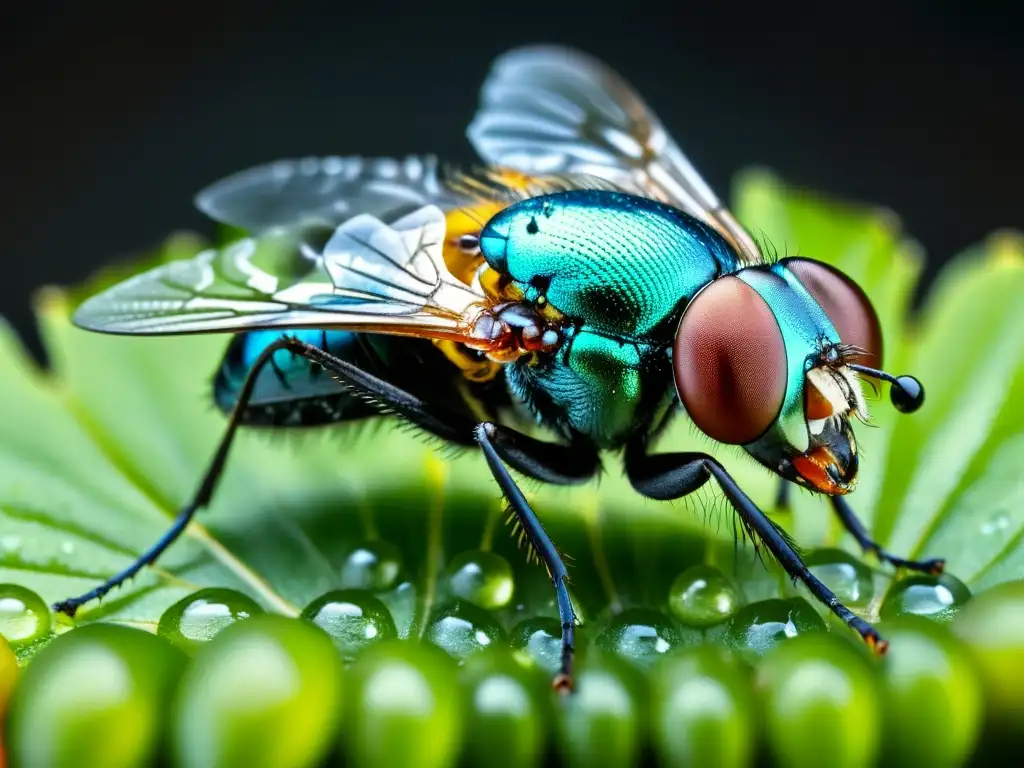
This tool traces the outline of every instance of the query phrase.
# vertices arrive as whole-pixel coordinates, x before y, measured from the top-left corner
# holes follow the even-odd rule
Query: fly
[[[214,381],[214,399],[230,421],[198,490],[163,537],[128,568],[89,592],[54,606],[68,616],[153,563],[210,501],[238,426],[304,427],[370,418],[383,410],[454,444],[478,449],[554,585],[562,628],[559,690],[571,691],[575,625],[562,559],[508,470],[545,482],[572,485],[593,479],[606,451],[621,451],[625,474],[638,493],[655,500],[681,499],[714,479],[751,537],[879,653],[887,646],[872,625],[854,614],[807,569],[791,539],[753,503],[718,461],[704,453],[658,453],[652,446],[667,424],[684,414],[713,441],[739,446],[782,480],[825,495],[845,527],[863,547],[895,566],[937,574],[944,561],[913,562],[891,555],[871,539],[845,499],[856,483],[859,459],[852,421],[867,418],[861,379],[887,381],[894,406],[904,413],[918,409],[925,395],[917,379],[882,372],[882,335],[877,316],[863,291],[841,272],[808,258],[767,259],[682,153],[655,116],[621,77],[587,55],[563,48],[527,47],[500,56],[487,78],[468,136],[486,165],[468,170],[442,166],[431,156],[400,160],[333,157],[279,161],[228,177],[199,193],[196,205],[213,219],[246,230],[248,238],[139,274],[85,301],[73,317],[79,327],[112,334],[235,333]],[[549,441],[527,436],[523,425],[547,426]]]

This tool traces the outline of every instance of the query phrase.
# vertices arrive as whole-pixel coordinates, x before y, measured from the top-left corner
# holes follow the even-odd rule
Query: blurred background
[[[602,58],[634,84],[716,189],[727,195],[733,173],[753,163],[768,166],[788,180],[833,195],[889,206],[928,251],[930,276],[941,262],[1000,227],[1024,227],[1024,53],[1019,12],[1008,3],[845,5],[824,4],[811,14],[785,14],[773,3],[751,12],[741,6],[673,3],[670,17],[630,2],[623,15],[604,16],[596,3],[577,10],[523,2],[472,14],[442,13],[427,6],[376,5],[374,9],[336,0],[288,4],[209,2],[197,5],[21,2],[0,12],[0,160],[3,172],[0,224],[4,239],[0,310],[39,352],[30,313],[30,293],[41,284],[78,282],[99,266],[155,246],[172,230],[214,231],[192,206],[192,195],[207,183],[248,166],[284,157],[317,154],[397,155],[432,151],[457,162],[474,159],[464,133],[490,62],[509,47],[542,41],[574,45]]]

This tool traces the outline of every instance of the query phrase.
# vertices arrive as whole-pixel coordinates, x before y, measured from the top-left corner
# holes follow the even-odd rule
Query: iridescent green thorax
[[[646,198],[601,190],[579,190],[534,198],[504,209],[487,224],[480,237],[483,255],[494,269],[509,276],[530,302],[543,295],[549,303],[578,324],[603,333],[669,345],[685,301],[712,278],[735,270],[739,264],[733,251],[714,229],[675,209]]]
[[[621,445],[640,428],[649,423],[671,393],[670,361],[663,348],[621,340],[588,330],[570,331],[562,350],[554,356],[535,365],[519,362],[508,367],[506,375],[512,394],[532,408],[544,422],[587,435],[600,447],[615,447]]]
[[[529,302],[546,302],[563,314],[570,325],[560,350],[534,364],[516,363],[507,373],[512,392],[546,420],[584,434],[606,448],[621,444],[650,419],[672,393],[669,350],[680,317],[689,299],[707,282],[739,268],[737,256],[714,229],[673,208],[645,198],[601,190],[579,190],[525,200],[506,209],[493,218],[481,233],[481,249],[490,266],[509,277]]]

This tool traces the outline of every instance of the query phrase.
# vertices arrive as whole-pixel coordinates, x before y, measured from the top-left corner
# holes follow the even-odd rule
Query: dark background
[[[931,268],[999,226],[1024,227],[1024,63],[1021,14],[994,4],[820,4],[814,13],[786,13],[776,4],[752,13],[739,4],[671,4],[672,15],[658,15],[648,3],[590,4],[577,10],[538,2],[509,4],[472,13],[443,12],[425,4],[360,6],[347,0],[277,4],[209,2],[201,5],[22,3],[0,13],[0,129],[2,265],[0,309],[36,347],[29,308],[31,291],[41,284],[76,282],[100,265],[153,246],[173,229],[213,230],[192,207],[192,195],[210,181],[258,162],[310,154],[396,155],[431,151],[456,161],[473,159],[464,134],[489,64],[499,52],[524,43],[559,42],[580,47],[610,63],[638,88],[712,185],[724,194],[735,171],[752,163],[770,166],[788,180],[836,195],[888,205],[928,250]],[[619,16],[602,15],[600,8],[623,8]]]

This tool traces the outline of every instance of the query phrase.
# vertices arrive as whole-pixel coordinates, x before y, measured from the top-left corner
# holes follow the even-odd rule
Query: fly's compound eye
[[[875,367],[882,367],[883,344],[880,325],[873,306],[861,288],[841,272],[820,262],[801,258],[784,259],[785,266],[800,280],[827,315],[838,333],[842,343],[854,345],[864,350],[869,356],[863,361]]]
[[[681,401],[697,427],[714,440],[729,444],[746,444],[758,439],[773,423],[781,410],[786,391],[787,361],[782,333],[773,312],[763,298],[741,279],[731,276],[718,279],[700,291],[684,311],[675,337],[673,357],[675,385]]]

